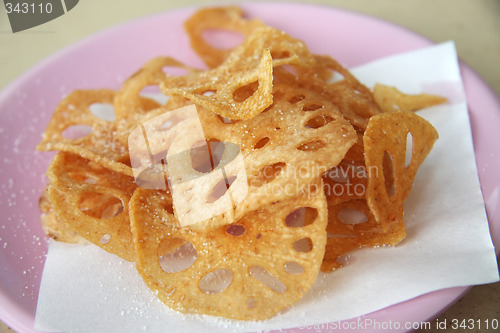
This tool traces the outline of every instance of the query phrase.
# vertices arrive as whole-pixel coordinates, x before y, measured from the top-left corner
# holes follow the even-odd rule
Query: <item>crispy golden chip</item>
[[[137,252],[136,268],[145,282],[166,305],[181,312],[207,314],[243,320],[260,320],[268,318],[299,300],[315,282],[324,253],[326,238],[326,202],[322,191],[306,193],[292,200],[271,204],[247,215],[233,224],[207,232],[198,232],[166,225],[164,221],[176,219],[171,212],[172,199],[162,191],[152,195],[153,190],[137,189],[130,203],[132,229]]]
[[[253,30],[244,43],[233,51],[222,65],[227,64],[234,64],[240,62],[244,59],[252,64],[255,60],[251,59],[259,55],[266,49],[270,51],[274,67],[286,65],[294,65],[300,68],[306,68],[312,66],[316,66],[316,61],[315,56],[311,54],[306,45],[303,41],[296,39],[282,31],[268,26],[263,26]]]
[[[211,69],[222,64],[232,51],[231,49],[221,49],[208,44],[203,35],[205,32],[212,30],[222,30],[240,33],[246,37],[256,28],[264,25],[260,20],[256,19],[248,20],[243,17],[243,11],[238,7],[232,5],[227,7],[223,7],[207,8],[199,10],[190,17],[185,23],[185,28],[191,42],[191,46],[194,50]]]
[[[104,104],[112,108],[116,92],[109,90],[76,90],[67,96],[58,106],[42,136],[42,140],[36,148],[41,151],[49,151],[54,150],[68,152],[79,155],[118,172],[132,176],[132,171],[129,165],[128,148],[117,138],[114,121],[102,119],[90,112],[93,104]]]
[[[420,94],[414,95],[404,94],[395,87],[385,85],[377,83],[374,88],[373,94],[376,102],[384,112],[388,112],[397,110],[408,111],[416,111],[439,104],[445,103],[447,99],[441,96],[426,94]]]
[[[128,137],[141,121],[151,118],[150,114],[157,114],[156,110],[160,109],[165,110],[171,110],[178,107],[172,107],[172,99],[180,99],[180,97],[174,96],[161,96],[159,84],[169,76],[166,69],[174,68],[187,73],[198,71],[195,69],[187,66],[170,57],[156,57],[146,63],[135,73],[125,81],[121,88],[117,93],[114,103],[115,111],[117,119],[115,123],[116,134],[115,138],[125,147],[128,147]],[[167,99],[165,105],[161,105],[157,102],[161,99]],[[149,88],[157,88],[155,92],[143,92]]]
[[[232,119],[246,119],[251,118],[261,112],[272,103],[272,97],[271,93],[272,83],[272,59],[268,50],[264,50],[254,64],[250,64],[245,68],[235,70],[230,68],[231,64],[209,71],[194,73],[185,76],[168,78],[165,79],[161,86],[163,93],[170,95],[179,95],[187,98],[198,104],[203,106],[209,109],[213,112]],[[244,97],[240,99],[238,94],[239,90],[245,90],[251,92]],[[237,62],[237,66],[242,65]]]
[[[128,203],[136,187],[133,178],[104,168],[97,164],[73,154],[61,152],[56,155],[49,168],[47,174],[51,182],[48,192],[49,198],[57,217],[66,225],[82,237],[109,252],[113,253],[126,260],[131,261],[135,260],[135,251],[133,247],[128,211]]]
[[[350,121],[352,125],[361,131],[366,128],[369,118],[382,112],[376,103],[370,90],[356,79],[350,72],[334,59],[328,56],[321,56],[315,55],[316,63],[312,66],[300,68],[292,65],[293,71],[281,68],[275,68],[275,75],[278,79],[278,81],[312,90],[322,95],[339,108],[344,117]]]
[[[164,69],[169,67],[173,67],[181,69],[187,72],[192,72],[196,69],[189,67],[170,57],[156,57],[147,62],[143,67],[126,80],[117,94],[114,102],[116,117],[118,121],[125,119],[129,121],[131,117],[137,117],[154,109],[159,107],[158,103],[148,98],[146,98],[140,94],[143,89],[152,86],[159,86],[168,75]]]
[[[356,199],[328,206],[327,244],[321,270],[324,272],[330,272],[345,265],[342,256],[347,254],[351,251],[365,247],[394,246],[404,239],[406,235],[403,217],[398,215],[396,219],[386,226],[386,230],[375,220],[367,204],[365,199]]]
[[[434,127],[427,121],[414,113],[407,111],[396,111],[388,113],[384,113],[371,118],[363,138],[365,154],[365,161],[369,174],[366,195],[367,202],[375,218],[385,228],[403,214],[403,204],[410,192],[414,178],[419,167],[432,148],[433,144],[438,139],[438,134]],[[392,162],[393,179],[388,181],[384,171],[384,162],[387,158]]]
[[[213,112],[232,119],[246,119],[251,118],[261,112],[272,103],[271,86],[272,88],[272,61],[269,51],[264,50],[255,66],[236,71],[226,68],[219,67],[211,71],[198,73],[185,76],[166,79],[162,85],[162,90],[165,94],[172,95],[177,94],[209,109]],[[233,76],[232,80],[228,77]]]
[[[304,43],[293,38],[278,30],[268,27],[256,28],[245,42],[234,51],[219,67],[207,71],[191,73],[185,76],[171,77],[166,78],[162,84],[162,92],[168,95],[179,95],[185,97],[219,115],[234,120],[252,118],[265,110],[272,102],[273,67],[288,64],[295,64],[299,66],[309,66],[315,63],[314,57],[310,54]]]

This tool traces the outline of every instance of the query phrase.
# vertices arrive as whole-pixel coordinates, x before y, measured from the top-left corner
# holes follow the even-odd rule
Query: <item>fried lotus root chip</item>
[[[311,91],[277,83],[273,89],[273,104],[264,112],[250,120],[229,121],[200,108],[198,111],[205,136],[208,141],[231,142],[240,147],[244,161],[248,183],[248,195],[235,208],[235,218],[241,217],[247,212],[276,201],[293,197],[320,177],[326,171],[339,164],[349,149],[357,141],[357,134],[348,121],[344,119],[335,106],[319,95]],[[228,177],[234,176],[228,173]]]
[[[140,116],[160,106],[157,102],[149,98],[141,97],[141,92],[149,87],[158,87],[158,92],[160,83],[169,75],[167,69],[172,68],[182,72],[192,72],[196,69],[189,67],[170,57],[157,57],[150,60],[140,69],[136,72],[124,82],[120,90],[117,94],[115,100],[115,111],[117,120],[128,120],[134,117]]]
[[[135,251],[133,246],[128,209],[128,203],[136,187],[133,178],[104,168],[97,164],[73,154],[61,152],[56,155],[49,168],[47,174],[51,182],[48,192],[50,201],[57,216],[63,223],[85,239],[109,252],[129,261],[135,261]]]
[[[328,206],[327,244],[321,270],[324,272],[330,272],[341,267],[345,264],[342,260],[342,256],[354,250],[365,247],[395,246],[405,238],[406,234],[403,220],[403,216],[399,216],[393,221],[386,226],[386,230],[377,222],[371,213],[365,199],[354,199],[337,204]]]
[[[179,95],[187,98],[219,115],[233,119],[246,119],[251,118],[260,113],[272,103],[272,59],[268,50],[264,50],[259,58],[259,62],[245,68],[227,68],[233,65],[218,67],[213,70],[190,74],[185,76],[168,78],[161,85],[162,92],[168,95]]]
[[[334,59],[328,56],[323,56],[315,55],[316,62],[313,66],[303,67],[301,68],[293,65],[294,71],[290,71],[282,68],[275,68],[275,75],[279,81],[306,88],[314,91],[322,95],[339,108],[340,112],[358,129],[362,131],[366,128],[370,117],[382,112],[375,101],[371,91],[354,77],[350,72]]]
[[[76,90],[70,94],[59,104],[42,137],[42,141],[38,144],[37,149],[41,151],[50,151],[54,150],[68,152],[79,155],[84,158],[94,161],[99,164],[121,173],[132,176],[132,170],[129,165],[128,148],[117,138],[115,125],[111,118],[103,119],[93,114],[91,110],[93,105],[104,105],[111,110],[115,99],[115,92],[111,90]]]
[[[185,228],[176,228],[163,222],[176,219],[169,211],[172,198],[164,192],[158,194],[160,199],[151,202],[151,190],[138,188],[131,201],[131,221],[137,253],[136,267],[145,282],[161,301],[173,309],[183,312],[220,316],[241,320],[262,320],[270,317],[302,298],[315,281],[323,258],[326,239],[326,204],[323,192],[306,193],[294,199],[269,205],[248,214],[233,224],[207,232],[198,232]]]
[[[436,130],[430,123],[413,112],[405,111],[395,111],[388,113],[384,113],[371,118],[363,138],[365,154],[365,161],[369,174],[366,195],[367,202],[376,220],[385,228],[403,214],[403,204],[410,192],[417,170],[432,148],[433,144],[439,138]],[[392,177],[388,181],[384,167],[387,160],[392,161]]]
[[[420,94],[414,95],[404,94],[395,87],[385,85],[377,83],[374,88],[373,94],[376,102],[384,112],[389,112],[397,110],[408,111],[416,111],[439,104],[445,103],[447,99],[441,96],[426,94]]]
[[[295,64],[299,66],[309,66],[314,64],[315,60],[303,42],[293,38],[281,31],[268,27],[256,28],[245,42],[230,54],[226,61],[218,67],[207,71],[191,73],[185,76],[171,77],[165,79],[161,86],[162,92],[168,95],[179,95],[189,99],[195,103],[204,107],[215,113],[227,118],[235,120],[252,118],[265,110],[273,101],[272,91],[273,77],[273,67],[288,64]]]
[[[229,55],[232,49],[223,49],[212,46],[204,39],[204,33],[213,30],[223,30],[242,34],[243,36],[247,36],[257,27],[263,26],[263,23],[257,19],[248,20],[244,18],[241,8],[234,6],[209,8],[199,10],[188,19],[185,23],[185,29],[190,39],[193,50],[199,55],[209,68],[213,68],[219,66]]]

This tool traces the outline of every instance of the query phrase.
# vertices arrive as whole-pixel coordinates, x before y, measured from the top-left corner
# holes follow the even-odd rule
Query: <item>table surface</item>
[[[417,1],[385,0],[314,0],[307,3],[316,3],[348,9],[367,14],[387,20],[414,31],[436,42],[454,40],[460,58],[483,77],[496,93],[500,95],[500,39],[497,34],[500,29],[500,0],[480,0],[476,1],[464,0],[421,0]],[[64,47],[111,26],[148,15],[184,6],[214,4],[214,0],[186,0],[182,2],[169,0],[158,0],[140,1],[130,0],[112,1],[84,0],[68,13],[50,22],[23,32],[12,34],[5,11],[0,6],[0,90],[43,59]],[[439,316],[436,320],[450,322],[454,319],[482,321],[495,319],[500,320],[500,282],[491,285],[475,286],[458,302]],[[4,323],[0,322],[0,333],[13,332]],[[235,3],[218,0],[218,4]],[[474,330],[464,330],[461,332],[474,332]]]

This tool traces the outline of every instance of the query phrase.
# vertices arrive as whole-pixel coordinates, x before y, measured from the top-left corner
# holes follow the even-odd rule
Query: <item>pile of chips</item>
[[[213,315],[242,320],[261,320],[269,318],[301,299],[314,283],[320,270],[329,273],[343,265],[342,257],[350,251],[364,247],[395,245],[404,239],[403,204],[409,193],[417,170],[438,137],[435,128],[411,111],[444,102],[443,98],[426,95],[406,95],[391,87],[379,85],[372,91],[359,82],[351,73],[331,57],[311,54],[304,43],[255,19],[246,19],[238,7],[201,9],[184,23],[193,48],[208,66],[203,70],[189,67],[170,57],[159,57],[151,60],[125,82],[120,90],[79,90],[70,94],[59,104],[37,148],[41,151],[58,151],[47,172],[49,184],[40,201],[44,230],[54,239],[67,242],[90,242],[126,260],[135,262],[139,274],[162,302],[180,312]],[[205,40],[205,32],[213,29],[240,33],[245,37],[244,42],[231,50],[214,47]],[[140,92],[151,86],[160,87],[165,104]],[[167,74],[165,67],[183,71],[181,75]]]

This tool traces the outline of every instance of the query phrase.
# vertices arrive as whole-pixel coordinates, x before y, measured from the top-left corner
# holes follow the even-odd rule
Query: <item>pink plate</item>
[[[37,298],[47,246],[39,221],[38,199],[46,183],[44,174],[52,154],[38,153],[34,149],[54,109],[63,96],[75,89],[118,88],[121,82],[149,59],[158,55],[170,55],[193,66],[200,66],[201,62],[191,50],[182,23],[195,10],[191,8],[168,12],[138,20],[106,31],[67,48],[39,64],[10,85],[0,95],[0,146],[2,165],[0,172],[0,209],[2,213],[0,228],[0,318],[18,332],[35,332],[33,328]],[[349,67],[359,65],[375,59],[428,46],[433,43],[419,35],[378,19],[339,9],[299,4],[257,3],[242,5],[249,16],[256,17],[305,41],[313,52],[331,55]],[[477,164],[494,244],[500,249],[500,172],[500,158],[497,145],[500,140],[500,100],[475,72],[462,63],[461,68],[469,105]],[[379,321],[419,322],[434,317],[461,297],[469,288],[462,287],[436,291],[364,316]]]

